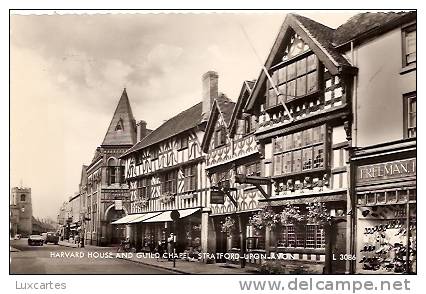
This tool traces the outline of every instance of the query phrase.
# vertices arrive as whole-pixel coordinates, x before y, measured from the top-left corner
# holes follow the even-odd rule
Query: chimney
[[[139,142],[146,136],[147,131],[146,127],[147,125],[146,121],[142,120],[136,124],[137,134],[136,141]]]
[[[209,71],[202,75],[202,112],[203,120],[207,121],[208,120],[212,105],[214,101],[218,96],[218,76],[217,72],[213,71]]]

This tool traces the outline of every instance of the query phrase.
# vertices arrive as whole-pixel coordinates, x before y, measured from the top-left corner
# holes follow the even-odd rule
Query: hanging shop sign
[[[225,200],[225,195],[222,191],[212,190],[210,194],[210,203],[213,204],[224,204]]]
[[[363,183],[368,183],[386,180],[392,179],[403,178],[416,175],[416,161],[415,157],[410,159],[400,160],[383,163],[369,165],[359,166],[357,169],[357,180],[358,184]]]

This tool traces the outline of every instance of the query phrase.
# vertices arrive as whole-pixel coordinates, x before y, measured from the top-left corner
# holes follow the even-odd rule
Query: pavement
[[[146,258],[142,254],[134,253],[125,253],[118,259],[121,259],[161,269],[165,269],[176,273],[187,274],[216,274],[218,275],[223,274],[227,275],[244,274],[258,274],[257,268],[248,266],[242,268],[238,265],[233,264],[219,263],[208,264],[198,261],[189,261],[176,259],[174,268],[173,262],[166,259]],[[80,249],[90,250],[109,251],[116,252],[117,247],[102,247],[90,245],[85,245],[85,247]],[[77,244],[60,241],[58,244],[62,246],[77,248]]]
[[[127,260],[117,258],[109,253],[115,249],[111,248],[92,248],[95,246],[90,246],[86,248],[75,248],[72,246],[61,246],[49,243],[42,246],[29,246],[26,239],[11,241],[10,248],[10,274],[98,274],[131,275],[135,274],[139,275],[152,274],[158,275],[167,274],[176,274],[176,272],[165,269],[138,263],[131,262]]]

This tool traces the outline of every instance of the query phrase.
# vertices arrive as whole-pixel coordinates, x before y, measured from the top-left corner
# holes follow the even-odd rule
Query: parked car
[[[28,239],[28,245],[32,246],[33,245],[38,245],[43,246],[44,241],[41,235],[30,235]]]
[[[53,243],[57,245],[59,241],[59,236],[54,232],[47,232],[46,238],[44,242],[46,243],[44,244],[50,243],[48,242]]]
[[[46,241],[47,235],[47,233],[42,233],[41,235],[44,241]]]

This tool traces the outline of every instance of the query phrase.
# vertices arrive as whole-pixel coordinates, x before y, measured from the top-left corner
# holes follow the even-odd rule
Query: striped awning
[[[172,221],[171,214],[172,211],[171,210],[169,211],[165,211],[156,216],[143,221],[144,223],[163,222],[167,222]],[[183,218],[191,215],[196,212],[200,210],[200,208],[194,208],[190,209],[186,209],[178,210],[180,215],[180,218]]]
[[[143,222],[147,220],[157,216],[163,212],[149,212],[151,213],[147,213],[143,214],[137,218],[132,220],[126,223],[130,224],[133,224]]]
[[[115,225],[122,224],[126,224],[131,221],[144,215],[146,214],[130,214],[126,216],[124,216],[124,217],[112,222],[111,224],[117,224]]]

